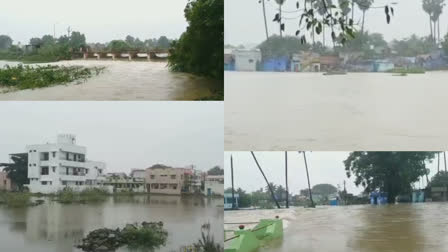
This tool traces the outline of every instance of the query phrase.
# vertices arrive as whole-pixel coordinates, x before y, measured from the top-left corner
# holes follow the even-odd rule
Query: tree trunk
[[[266,40],[269,38],[268,29],[266,15],[265,4],[265,0],[262,0],[263,11],[264,19],[265,26]]]
[[[361,30],[361,34],[364,34],[364,30],[365,16],[366,10],[363,10],[362,25]]]
[[[438,29],[438,42],[439,44],[441,40],[440,39],[440,16],[437,21]]]
[[[432,22],[431,17],[429,14],[430,28],[430,37],[433,41],[433,33]]]
[[[324,25],[322,30],[323,44],[324,49],[326,45],[325,40],[325,25]]]

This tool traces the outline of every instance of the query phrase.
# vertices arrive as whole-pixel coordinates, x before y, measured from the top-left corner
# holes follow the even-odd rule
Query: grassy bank
[[[54,200],[64,204],[79,203],[84,203],[101,202],[106,200],[109,195],[106,191],[99,189],[87,189],[80,192],[76,192],[72,190],[68,189],[65,190],[61,191],[51,196],[55,199]]]
[[[8,207],[17,208],[22,207],[35,206],[40,204],[44,202],[41,200],[32,201],[31,198],[32,195],[30,193],[22,192],[0,192],[0,204],[6,205]]]
[[[416,67],[411,67],[413,68],[395,68],[387,72],[393,73],[402,74],[424,74],[426,72],[425,69]]]
[[[30,89],[39,88],[70,83],[76,81],[84,81],[91,77],[99,75],[105,69],[100,67],[88,68],[77,66],[72,66],[68,67],[47,65],[48,66],[35,66],[19,65],[14,67],[8,66],[0,70],[0,87],[5,87],[15,89]]]

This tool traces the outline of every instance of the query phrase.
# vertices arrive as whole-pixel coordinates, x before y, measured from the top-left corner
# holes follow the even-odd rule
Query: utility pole
[[[279,21],[280,25],[280,37],[282,37],[282,8],[281,10],[282,4],[279,4],[279,13],[280,23]]]
[[[289,197],[288,180],[288,164],[287,151],[285,151],[285,171],[286,187],[286,208],[289,208]]]
[[[311,207],[315,207],[315,205],[312,198],[312,191],[311,191],[309,175],[308,168],[307,164],[305,151],[302,152],[303,154],[305,165],[307,177],[308,182],[309,194],[311,202]],[[300,155],[300,150],[299,153]]]
[[[268,30],[266,15],[265,4],[265,0],[262,0],[263,11],[264,17],[265,27],[266,39],[267,41],[269,37]]]
[[[276,198],[273,190],[266,177],[257,160],[252,150],[251,153],[254,159],[256,164],[263,176],[266,182],[271,193],[271,195],[274,200],[276,204],[279,209],[281,208]]]
[[[234,189],[234,183],[233,168],[233,158],[231,154],[231,175],[232,191],[232,209],[235,209],[235,204]]]
[[[446,157],[446,152],[445,151],[443,152],[444,156],[444,160],[445,172],[447,172],[447,168]]]
[[[437,168],[437,173],[439,173],[440,169],[440,152],[438,152],[437,155],[438,159]]]

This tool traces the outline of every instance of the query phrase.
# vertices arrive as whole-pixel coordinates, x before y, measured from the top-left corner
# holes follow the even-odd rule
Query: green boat
[[[223,251],[228,252],[252,252],[256,250],[260,247],[262,243],[267,242],[274,239],[283,238],[283,220],[276,218],[278,219],[263,219],[252,229],[244,230],[244,226],[240,226],[240,230],[233,231],[233,236],[225,240],[226,242],[230,242],[230,246]]]

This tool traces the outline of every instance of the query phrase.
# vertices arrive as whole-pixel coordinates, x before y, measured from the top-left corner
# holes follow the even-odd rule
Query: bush
[[[15,208],[19,207],[23,207],[32,205],[32,202],[30,200],[30,194],[28,193],[18,193],[6,192],[2,192],[4,193],[0,193],[0,203],[3,203],[10,207],[14,207]]]
[[[55,196],[57,201],[64,204],[77,203],[94,202],[98,202],[103,201],[107,199],[108,193],[105,191],[100,189],[94,188],[90,189],[86,189],[80,192],[76,192],[71,189],[67,188],[63,190],[58,192]]]

